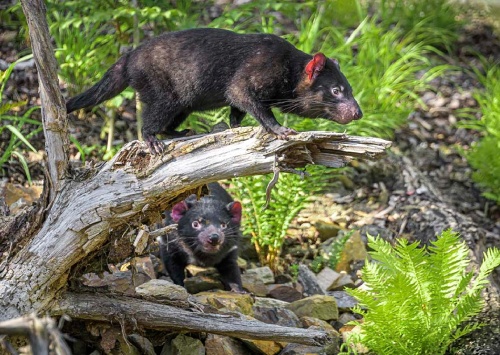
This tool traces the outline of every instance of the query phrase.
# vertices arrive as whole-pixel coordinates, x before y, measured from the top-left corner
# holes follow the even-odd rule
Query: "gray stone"
[[[176,285],[168,281],[159,279],[153,279],[135,288],[136,293],[142,296],[150,297],[161,300],[186,301],[189,295],[185,288],[181,287],[183,286]]]
[[[226,291],[218,291],[216,292],[203,292],[198,294],[194,296],[197,301],[203,304],[206,304],[220,310],[230,311],[238,312],[247,315],[253,316],[253,311],[252,307],[254,302],[252,296],[247,293],[238,293]]]
[[[288,302],[296,301],[302,298],[302,293],[298,291],[295,287],[285,284],[280,284],[276,285],[268,285],[268,296],[277,299]]]
[[[199,274],[195,276],[190,277],[184,280],[184,286],[190,294],[196,294],[201,292],[213,290],[218,289],[223,290],[224,286],[220,280],[211,276],[203,275]]]
[[[255,297],[255,301],[254,306],[265,307],[284,308],[290,303],[288,302],[271,298]]]
[[[347,274],[342,272],[340,277],[328,288],[328,291],[340,291],[344,289],[345,288],[354,288],[354,283],[350,275]]]
[[[341,312],[346,312],[351,310],[354,306],[358,304],[358,302],[355,298],[344,291],[329,291],[327,294],[335,298],[337,305],[337,306]]]
[[[339,317],[338,322],[342,323],[342,325],[344,325],[349,322],[354,321],[358,320],[357,319],[353,314],[349,312],[344,312],[346,313],[342,313]]]
[[[208,334],[206,339],[205,344],[206,355],[251,355],[252,353],[239,340],[224,336],[212,334]]]
[[[316,276],[306,265],[300,264],[298,274],[298,282],[303,286],[305,295],[308,296],[317,295],[315,294],[324,295],[325,291],[321,286]]]
[[[274,275],[271,269],[267,266],[263,267],[262,267],[250,269],[246,271],[246,274],[256,274],[261,281],[265,284],[272,284],[275,282]]]
[[[194,338],[179,334],[172,342],[172,348],[173,354],[178,355],[205,355],[205,349],[202,342],[198,339],[194,339]]]
[[[257,274],[253,273],[246,273],[242,275],[242,284],[244,289],[253,294],[257,296],[265,297],[267,294],[267,287]]]
[[[254,304],[253,309],[255,318],[265,323],[278,325],[282,326],[293,327],[301,327],[301,323],[298,317],[290,310],[283,308],[267,307],[255,306]]]
[[[327,290],[335,283],[337,279],[341,277],[341,274],[328,267],[325,267],[316,275],[318,283],[322,289]]]
[[[153,344],[146,338],[138,334],[132,334],[128,336],[128,338],[133,345],[138,349],[139,349],[140,353],[144,355],[156,355]]]
[[[315,295],[290,303],[286,308],[292,310],[299,318],[305,316],[312,317],[327,321],[334,320],[338,319],[338,309],[336,303],[335,298],[331,296],[319,295]]]

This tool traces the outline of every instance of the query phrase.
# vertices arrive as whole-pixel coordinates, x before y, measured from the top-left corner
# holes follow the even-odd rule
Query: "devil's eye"
[[[226,223],[221,223],[221,225],[220,225],[222,229],[224,229],[228,226],[227,225]]]
[[[193,221],[192,223],[192,227],[196,229],[199,229],[201,226],[199,222],[200,221]]]
[[[332,95],[334,96],[338,96],[340,93],[340,89],[338,87],[335,87],[331,88]]]

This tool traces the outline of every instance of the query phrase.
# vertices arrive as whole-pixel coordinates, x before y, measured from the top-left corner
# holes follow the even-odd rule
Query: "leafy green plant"
[[[388,29],[392,27],[396,24],[406,33],[418,31],[422,36],[419,38],[427,44],[447,47],[455,41],[458,36],[458,30],[462,23],[457,18],[462,9],[459,4],[448,0],[372,0],[370,3],[374,9],[375,15],[379,20],[381,28]]]
[[[445,230],[430,247],[419,247],[418,243],[409,244],[406,239],[399,239],[395,248],[380,238],[369,237],[370,254],[374,262],[367,262],[361,272],[366,288],[347,291],[361,302],[354,310],[365,318],[361,326],[360,342],[377,354],[444,354],[453,341],[479,328],[479,324],[468,322],[465,326],[461,326],[463,322],[468,321],[481,310],[483,303],[481,292],[488,282],[487,277],[500,263],[500,250],[495,248],[487,250],[484,255],[483,262],[477,274],[469,270],[468,247],[460,241],[457,233]]]
[[[243,203],[243,220],[242,225],[244,232],[252,236],[252,241],[259,255],[260,261],[274,269],[276,268],[285,236],[293,219],[308,203],[311,196],[325,188],[329,178],[334,175],[323,167],[311,167],[308,171],[310,175],[303,178],[295,174],[280,174],[279,181],[271,191],[270,202],[267,208],[262,210],[266,203],[266,187],[271,177],[270,175],[244,177],[232,180],[233,187],[230,189],[234,197]]]
[[[310,265],[311,270],[316,273],[320,272],[325,266],[335,269],[340,259],[342,252],[347,241],[352,235],[353,231],[349,231],[345,232],[341,231],[339,234],[326,249],[323,253],[319,255],[314,258]]]
[[[476,74],[480,81],[484,87],[484,91],[476,93],[475,97],[480,107],[482,118],[480,121],[469,121],[463,125],[480,131],[484,136],[471,150],[467,155],[468,161],[475,170],[472,176],[474,180],[484,189],[484,196],[495,201],[500,205],[500,161],[498,154],[500,146],[500,69],[497,65],[491,65],[484,74],[476,70]]]
[[[0,137],[8,133],[8,139],[0,143],[0,170],[3,170],[4,165],[10,158],[15,156],[20,162],[22,166],[29,183],[31,183],[31,177],[27,161],[23,155],[18,151],[18,147],[23,144],[29,149],[36,153],[36,150],[28,140],[43,130],[41,122],[30,118],[33,112],[39,108],[38,105],[29,109],[21,116],[9,114],[13,109],[20,109],[27,105],[27,101],[9,102],[5,102],[3,95],[7,82],[16,64],[32,58],[32,54],[19,59],[8,67],[6,71],[0,73],[0,123]],[[34,129],[26,126],[29,124],[37,127]]]

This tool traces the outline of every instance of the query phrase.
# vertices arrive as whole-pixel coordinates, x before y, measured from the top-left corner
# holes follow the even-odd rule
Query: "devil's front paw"
[[[274,126],[270,128],[269,131],[276,135],[278,139],[283,140],[287,140],[288,138],[288,136],[297,134],[298,133],[294,130],[290,128],[281,126]]]
[[[148,147],[151,154],[155,155],[159,155],[163,153],[164,148],[164,144],[160,141],[154,136],[150,135],[145,137],[145,141]]]

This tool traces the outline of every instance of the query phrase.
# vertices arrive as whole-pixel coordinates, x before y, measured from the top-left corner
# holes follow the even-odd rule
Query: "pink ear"
[[[188,209],[188,206],[185,201],[182,201],[173,206],[171,213],[171,216],[175,223],[176,222],[177,223],[183,216]]]
[[[312,60],[308,62],[305,69],[306,73],[307,74],[310,81],[314,81],[324,67],[326,62],[326,58],[324,54],[322,53],[318,53],[314,55]]]
[[[235,201],[230,203],[227,205],[227,208],[232,217],[231,220],[232,222],[236,223],[240,223],[241,221],[242,211],[242,207],[240,202],[239,201]]]

